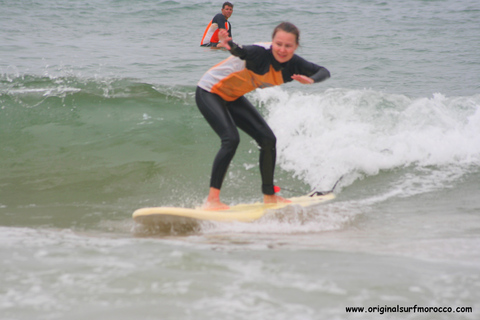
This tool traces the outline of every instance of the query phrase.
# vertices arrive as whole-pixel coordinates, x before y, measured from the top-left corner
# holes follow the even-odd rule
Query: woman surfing
[[[234,43],[226,30],[220,30],[218,47],[222,47],[230,51],[231,56],[208,70],[199,81],[196,91],[196,102],[200,111],[212,128],[221,139],[221,146],[215,157],[212,169],[209,194],[204,205],[204,209],[215,210],[222,210],[230,208],[220,200],[220,191],[226,173],[239,143],[238,127],[254,139],[260,147],[260,157],[259,161],[262,184],[262,190],[264,203],[286,202],[287,200],[275,194],[274,181],[274,174],[276,158],[276,136],[260,114],[244,95],[258,88],[270,87],[293,81],[297,81],[303,84],[310,84],[323,81],[330,77],[329,71],[325,68],[307,61],[294,53],[299,45],[299,38],[300,32],[296,26],[288,22],[283,22],[274,29],[271,44],[242,46]]]

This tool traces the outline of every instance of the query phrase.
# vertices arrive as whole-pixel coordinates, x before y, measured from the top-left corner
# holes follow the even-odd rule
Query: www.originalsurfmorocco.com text
[[[431,306],[420,306],[416,305],[412,306],[399,306],[401,305],[393,306],[384,306],[376,305],[378,306],[364,307],[346,307],[346,313],[377,313],[381,314],[390,313],[473,313],[473,307],[453,307]]]

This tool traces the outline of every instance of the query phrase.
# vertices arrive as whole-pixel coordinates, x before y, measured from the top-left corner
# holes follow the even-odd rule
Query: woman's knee
[[[276,137],[273,133],[272,131],[262,135],[260,139],[258,141],[260,148],[267,150],[271,150],[276,148]]]
[[[221,140],[222,146],[222,148],[226,149],[226,150],[235,152],[240,142],[240,138],[238,132],[234,132],[233,130],[228,134],[223,136]]]

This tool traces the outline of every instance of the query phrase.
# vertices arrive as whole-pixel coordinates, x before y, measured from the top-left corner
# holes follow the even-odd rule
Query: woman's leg
[[[256,109],[245,97],[242,97],[229,104],[229,110],[237,126],[249,135],[256,141],[260,148],[260,157],[259,162],[262,181],[262,192],[266,195],[274,195],[274,174],[276,159],[276,138],[273,132],[261,115]]]
[[[261,115],[249,101],[244,97],[242,97],[237,100],[229,104],[229,110],[237,126],[247,133],[249,135],[257,142],[260,148],[260,169],[262,181],[262,191],[264,195],[264,203],[291,202],[275,194],[274,187],[274,174],[276,158],[276,138],[273,132]]]
[[[219,192],[230,163],[235,153],[240,140],[238,131],[234,122],[227,108],[226,102],[217,95],[208,92],[202,89],[197,87],[196,96],[196,102],[200,111],[212,128],[221,139],[221,146],[214,160],[212,168],[210,184],[210,193],[207,199],[207,207],[209,202],[219,200]]]

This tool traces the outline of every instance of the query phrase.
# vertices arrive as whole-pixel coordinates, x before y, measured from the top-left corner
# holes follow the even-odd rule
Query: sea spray
[[[277,136],[278,164],[313,187],[328,188],[343,174],[349,173],[350,183],[361,177],[376,175],[383,170],[391,170],[411,166],[421,169],[433,167],[441,171],[446,167],[477,165],[480,161],[480,95],[448,98],[441,94],[436,94],[429,98],[412,99],[406,96],[369,90],[330,89],[319,93],[288,92],[278,88],[256,91],[254,97],[267,114],[267,119]]]

